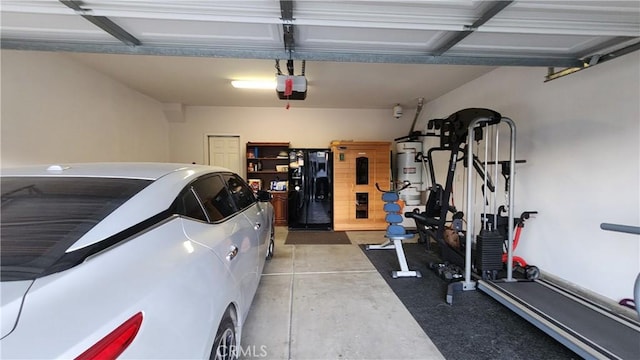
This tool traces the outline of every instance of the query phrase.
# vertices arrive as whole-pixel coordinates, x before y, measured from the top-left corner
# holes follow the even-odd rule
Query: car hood
[[[11,333],[14,329],[20,313],[24,297],[28,291],[34,280],[25,280],[23,281],[5,281],[0,283],[1,304],[0,313],[2,314],[1,319],[1,330],[0,339]]]

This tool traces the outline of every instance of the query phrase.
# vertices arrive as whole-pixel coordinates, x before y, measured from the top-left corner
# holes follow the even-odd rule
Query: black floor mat
[[[453,305],[448,305],[445,301],[448,283],[428,267],[429,262],[438,262],[439,258],[432,252],[427,252],[425,244],[404,244],[409,270],[420,270],[423,278],[391,278],[391,271],[399,269],[398,261],[394,250],[366,250],[361,246],[363,251],[426,333],[447,359],[541,359],[580,359],[580,357],[510,310],[480,291],[469,291],[455,294]]]
[[[343,244],[352,244],[346,233],[342,231],[309,231],[305,230],[295,231],[290,230],[285,241],[285,245],[323,245],[330,244],[328,245]]]

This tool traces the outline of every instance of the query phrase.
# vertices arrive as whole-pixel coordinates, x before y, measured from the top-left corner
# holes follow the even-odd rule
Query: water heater
[[[422,164],[420,160],[416,159],[417,154],[422,152],[422,142],[401,142],[396,144],[396,179],[399,184],[405,181],[409,181],[411,186],[400,192],[400,198],[408,205],[419,205],[421,200],[422,180]]]

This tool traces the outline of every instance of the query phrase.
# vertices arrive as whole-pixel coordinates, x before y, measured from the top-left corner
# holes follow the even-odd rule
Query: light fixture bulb
[[[265,89],[276,90],[276,80],[234,80],[230,82],[234,88],[249,89]]]

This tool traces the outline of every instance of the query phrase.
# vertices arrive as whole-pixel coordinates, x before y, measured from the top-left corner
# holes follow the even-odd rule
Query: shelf
[[[289,143],[281,142],[246,142],[245,168],[247,180],[259,180],[263,190],[269,190],[274,181],[285,183],[280,185],[285,188],[288,187],[288,171],[278,171],[278,169],[288,168],[289,160],[288,156],[289,148]]]
[[[274,220],[276,225],[281,226],[287,226],[288,191],[283,191],[269,190],[275,181],[278,189],[288,188],[288,171],[277,171],[276,168],[285,168],[289,163],[288,155],[289,149],[289,142],[248,142],[246,145],[245,165],[247,170],[246,175],[248,179],[259,180],[261,185],[261,189],[272,192],[272,197],[271,202],[274,209]],[[259,163],[261,170],[256,170]]]
[[[248,142],[246,147],[281,147],[286,148],[288,149],[290,144],[289,142]]]
[[[247,171],[247,174],[282,174],[286,177],[287,176],[287,172],[278,171],[272,170],[262,170],[260,171]]]

